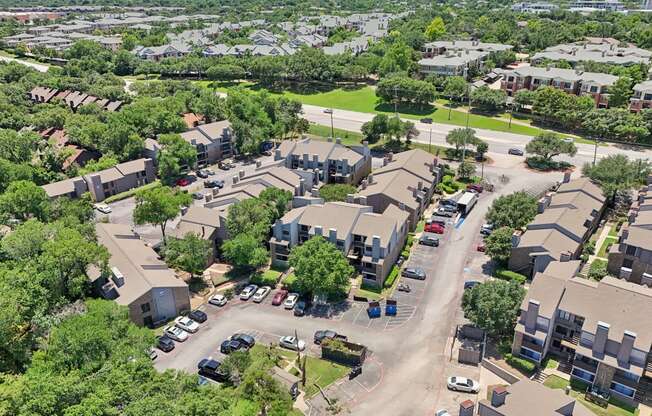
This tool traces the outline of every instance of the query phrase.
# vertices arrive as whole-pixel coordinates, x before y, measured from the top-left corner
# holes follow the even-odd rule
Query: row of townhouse
[[[231,123],[227,120],[223,120],[206,124],[199,124],[190,130],[180,134],[183,139],[195,147],[197,151],[197,163],[199,167],[203,167],[214,164],[223,159],[234,156],[234,135]]]
[[[528,3],[525,2],[521,3],[517,3],[511,6],[511,10],[516,12],[538,14],[549,13],[558,9],[558,5],[552,3],[544,2]]]
[[[419,68],[419,72],[424,75],[455,76],[461,76],[468,78],[471,73],[482,70],[485,62],[494,53],[513,50],[513,46],[504,44],[492,43],[486,43],[473,40],[456,40],[452,41],[438,41],[425,44],[422,48],[423,58],[418,61]]]
[[[579,70],[555,68],[549,66],[543,67],[524,66],[511,70],[496,70],[504,75],[500,87],[510,96],[514,96],[518,91],[523,89],[533,91],[542,86],[548,86],[562,90],[569,94],[590,96],[594,99],[596,107],[605,108],[609,106],[609,88],[618,80],[617,76],[608,74],[587,72]]]
[[[551,262],[578,259],[585,244],[598,226],[606,205],[606,199],[598,186],[586,177],[570,180],[570,173],[566,172],[563,182],[555,193],[547,194],[541,198],[538,204],[538,213],[532,222],[528,224],[524,232],[517,230],[513,236],[513,245],[508,265],[509,269],[526,275],[542,272]]]
[[[578,42],[566,44],[562,44],[549,47],[542,51],[535,54],[531,57],[531,63],[536,64],[547,61],[565,61],[574,66],[589,61],[606,64],[627,66],[638,64],[649,64],[652,57],[652,52],[627,43],[623,43],[614,38],[600,38],[588,37],[583,40]]]
[[[636,283],[652,287],[652,174],[648,179],[648,184],[640,191],[629,212],[627,222],[620,229],[617,243],[612,245],[608,254],[608,272],[612,275]]]
[[[652,332],[648,320],[652,312],[652,289],[609,276],[605,277],[600,282],[576,276],[581,265],[581,261],[554,261],[543,270],[536,273],[520,309],[512,347],[512,353],[531,360],[540,365],[548,354],[556,355],[562,364],[561,368],[569,373],[572,378],[588,384],[593,392],[604,397],[611,396],[630,403],[635,401],[649,404],[652,400],[651,389],[652,377]]]
[[[156,169],[152,159],[146,158],[142,158],[137,160],[121,163],[113,167],[81,176],[60,181],[41,186],[50,198],[66,197],[75,198],[81,197],[84,193],[89,192],[94,201],[99,202],[110,196],[136,188],[152,182],[156,179]]]
[[[61,90],[53,88],[41,87],[34,87],[28,94],[28,98],[35,103],[48,103],[59,100],[74,111],[75,111],[81,106],[90,104],[94,104],[107,111],[111,112],[119,110],[123,103],[120,101],[113,101],[93,96],[79,91]]]
[[[101,36],[89,34],[84,32],[68,31],[50,31],[39,35],[22,33],[6,37],[1,40],[7,46],[12,48],[23,44],[29,51],[39,47],[63,51],[69,48],[76,42],[80,40],[90,40],[96,42],[107,49],[116,51],[122,46],[122,40],[120,36]]]

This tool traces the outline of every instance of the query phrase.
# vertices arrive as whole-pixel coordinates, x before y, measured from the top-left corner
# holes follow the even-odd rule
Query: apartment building
[[[233,156],[234,149],[233,142],[234,137],[230,122],[227,120],[224,120],[206,124],[198,125],[191,130],[181,133],[181,137],[196,148],[197,152],[197,163],[200,168],[209,165],[214,164],[223,159]]]
[[[551,261],[564,261],[579,258],[583,247],[598,226],[606,205],[606,199],[597,185],[585,177],[577,179],[571,181],[569,172],[564,176],[564,181],[555,193],[545,195],[539,202],[538,208],[539,212],[524,232],[516,231],[513,237],[513,246],[508,265],[509,269],[527,275],[543,271]]]
[[[636,84],[633,88],[634,93],[630,99],[630,103],[629,107],[631,112],[639,112],[644,109],[648,109],[652,108],[652,81],[644,81]]]
[[[313,171],[320,182],[327,183],[340,183],[356,185],[371,172],[371,154],[367,144],[350,148],[342,145],[340,139],[330,140],[326,142],[306,138],[301,140],[284,140],[275,151],[274,159],[278,161],[285,160],[285,166],[290,169]]]
[[[467,50],[465,51],[447,52],[443,54],[434,56],[429,58],[423,58],[418,61],[419,71],[424,76],[430,75],[447,76],[461,76],[467,79],[473,71],[479,71],[482,69],[484,60],[489,56],[488,52],[473,50]]]
[[[544,2],[538,2],[536,3],[517,3],[511,6],[511,10],[516,12],[538,14],[545,13],[549,13],[559,8],[556,4]]]
[[[166,58],[179,58],[188,55],[191,51],[191,46],[184,42],[179,41],[157,46],[151,46],[147,47],[143,46],[138,46],[132,51],[138,58],[150,60],[156,62]]]
[[[452,41],[437,41],[424,44],[422,51],[423,56],[429,58],[435,56],[444,55],[447,53],[453,53],[470,51],[492,53],[512,50],[514,46],[505,44],[480,42],[476,40],[454,40]]]
[[[569,10],[571,11],[583,13],[591,13],[600,11],[604,11],[621,12],[625,10],[625,6],[618,0],[578,0],[569,4]]]
[[[478,416],[548,416],[552,415],[567,416],[595,416],[590,410],[560,389],[551,389],[539,383],[526,379],[522,379],[511,385],[507,386],[495,386],[491,392],[490,399],[483,399],[478,402]],[[464,416],[461,412],[459,416]]]
[[[637,199],[633,204],[629,212],[627,223],[622,226],[619,232],[617,244],[613,244],[608,253],[608,272],[614,276],[642,285],[652,286],[652,176],[648,178],[648,185],[639,191]]]
[[[287,263],[291,249],[316,236],[322,236],[332,243],[345,254],[351,263],[361,274],[365,283],[382,286],[403,247],[408,230],[407,223],[407,213],[391,206],[381,214],[374,213],[372,207],[341,202],[328,202],[324,204],[313,204],[291,210],[273,225],[273,237],[269,240],[272,262]]]
[[[79,198],[84,192],[89,192],[94,201],[99,202],[110,196],[136,188],[152,182],[156,179],[156,171],[152,159],[144,158],[137,160],[121,163],[113,167],[78,177],[56,182],[41,186],[50,198],[55,198],[64,196],[72,198]]]
[[[522,304],[515,332],[512,352],[540,364],[547,354],[551,353],[561,357],[562,367],[574,378],[588,384],[594,392],[604,396],[606,394],[628,402],[637,401],[649,403],[652,399],[650,393],[652,364],[649,359],[652,342],[652,331],[648,322],[652,309],[652,289],[609,276],[599,282],[574,276],[580,266],[580,262],[553,262],[542,272],[537,273]]]
[[[89,276],[97,292],[103,297],[128,307],[130,319],[137,325],[151,327],[170,319],[190,309],[189,289],[184,281],[176,277],[174,272],[160,259],[155,251],[146,245],[128,225],[103,223],[96,223],[95,228],[99,243],[106,247],[110,255],[108,271],[101,271],[97,269],[89,271]]]
[[[122,101],[111,101],[107,99],[103,99],[77,91],[61,90],[44,87],[35,87],[29,92],[28,96],[31,101],[35,103],[49,103],[53,100],[59,100],[74,111],[75,111],[81,106],[93,103],[103,109],[111,112],[120,110],[122,105]]]
[[[613,75],[598,73],[585,72],[577,70],[548,67],[537,67],[528,66],[510,70],[502,71],[503,77],[501,87],[509,96],[513,96],[518,90],[525,89],[532,91],[543,86],[548,86],[560,89],[567,93],[577,95],[590,95],[594,100],[597,107],[604,108],[608,107],[609,96],[608,91],[609,87],[617,81],[618,77]]]
[[[430,154],[420,149],[416,149],[395,154],[389,153],[383,161],[383,166],[377,169],[362,182],[356,194],[349,196],[348,201],[371,206],[376,213],[383,213],[389,206],[393,205],[408,213],[408,225],[410,230],[414,230],[425,210],[432,198],[436,186],[441,180],[442,172],[437,159]]]
[[[557,45],[549,47],[544,50],[533,55],[530,61],[534,64],[538,64],[546,61],[565,61],[574,66],[581,63],[590,61],[605,64],[626,66],[640,64],[649,64],[652,57],[652,52],[635,46],[630,44],[624,43],[612,38],[594,38],[590,37],[578,42]]]

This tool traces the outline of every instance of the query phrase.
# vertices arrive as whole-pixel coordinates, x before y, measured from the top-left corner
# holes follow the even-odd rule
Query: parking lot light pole
[[[420,120],[422,123],[430,125],[429,126],[429,137],[428,152],[431,153],[432,135],[432,126],[433,122],[432,118],[424,118]]]

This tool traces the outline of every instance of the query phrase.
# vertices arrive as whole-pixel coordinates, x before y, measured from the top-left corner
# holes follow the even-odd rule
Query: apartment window
[[[624,371],[618,371],[618,374],[624,378],[634,381],[638,381],[639,379],[639,377],[635,374],[630,372]]]
[[[288,237],[290,233],[289,234],[289,230],[285,230],[285,228],[282,232],[282,234],[284,237]]]
[[[146,313],[150,311],[151,309],[150,305],[149,303],[145,303],[140,305],[141,311],[142,313]]]
[[[568,329],[565,327],[558,325],[555,329],[555,333],[565,336],[568,334]]]
[[[622,395],[629,397],[634,397],[635,391],[635,389],[628,387],[616,382],[612,382],[610,386],[610,389]]]
[[[632,255],[632,256],[636,255],[636,250],[637,248],[635,246],[627,245],[626,252],[627,255]],[[632,266],[628,266],[626,267],[630,267]]]
[[[544,345],[544,341],[539,339],[527,336],[527,337],[524,338],[529,342],[536,345],[542,346]]]
[[[624,259],[622,264],[622,268],[623,267],[630,269],[633,267],[633,259]]]
[[[573,368],[572,373],[571,373],[573,376],[585,381],[589,383],[593,382],[595,378],[595,375],[588,372],[584,370],[577,368]]]
[[[526,358],[531,359],[537,362],[541,361],[541,354],[535,351],[522,347],[520,351],[520,355]]]
[[[559,318],[569,321],[571,320],[571,314],[565,311],[561,310],[559,310],[558,313]]]
[[[599,92],[598,91],[598,87],[596,86],[591,86],[590,88],[590,92],[595,93]]]
[[[652,100],[652,94],[648,93],[645,94],[643,99],[646,100]]]

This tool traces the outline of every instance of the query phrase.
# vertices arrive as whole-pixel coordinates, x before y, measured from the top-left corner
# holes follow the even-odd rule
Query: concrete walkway
[[[605,258],[598,257],[597,254],[604,242],[607,238],[611,229],[612,224],[611,222],[607,222],[601,232],[596,241],[595,250],[596,254],[589,256],[589,258],[588,262],[590,263],[594,261],[594,260],[598,258],[606,260]]]

